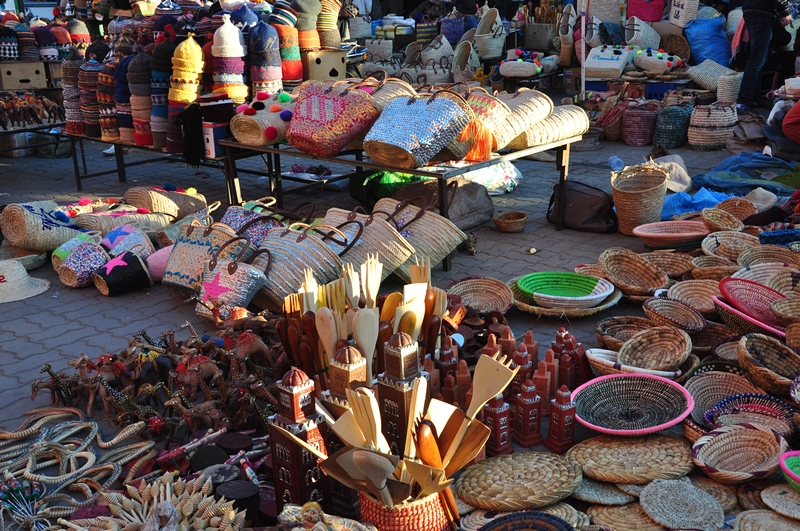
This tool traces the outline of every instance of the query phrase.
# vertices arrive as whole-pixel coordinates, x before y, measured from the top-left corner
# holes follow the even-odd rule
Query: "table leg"
[[[235,154],[233,148],[227,146],[225,147],[226,155],[226,179],[228,186],[228,197],[229,205],[239,205],[243,204],[241,193]]]
[[[273,173],[275,165],[274,164],[273,157],[271,153],[267,153],[266,156],[267,171],[269,182],[269,188],[270,196],[274,197],[275,193],[274,173]]]
[[[79,170],[78,157],[76,142],[74,137],[70,136],[69,138],[75,176],[76,180],[77,190],[82,191],[81,175]]]
[[[80,138],[78,140],[80,146],[83,169],[84,174],[88,173],[87,163],[86,162],[85,151],[84,147],[83,140],[84,139]]]
[[[559,178],[559,208],[556,214],[557,218],[557,230],[560,231],[564,229],[564,223],[566,211],[566,182],[568,178],[570,150],[570,144],[557,148],[556,165],[560,173]]]
[[[355,159],[360,162],[361,161],[363,161],[363,153],[362,151],[358,151],[355,155]],[[363,169],[364,168],[360,166],[356,166],[355,170],[360,173]]]
[[[442,178],[438,178],[438,191],[440,215],[449,220],[449,218],[447,195],[447,186],[446,179]],[[450,271],[451,267],[453,253],[449,253],[443,260],[443,271]]]
[[[124,149],[122,145],[118,144],[114,144],[114,152],[117,166],[117,170],[119,177],[119,182],[124,183],[126,182],[126,173],[124,157]]]
[[[279,208],[283,208],[283,199],[282,184],[281,165],[280,156],[277,152],[272,156],[274,156],[274,173],[275,181],[274,196],[276,200],[276,206]]]

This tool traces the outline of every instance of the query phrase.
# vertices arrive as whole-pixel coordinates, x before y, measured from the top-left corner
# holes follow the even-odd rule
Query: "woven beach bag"
[[[524,132],[511,141],[507,147],[517,150],[547,144],[568,138],[580,136],[588,130],[590,122],[585,110],[580,107],[572,105],[556,106],[550,116],[539,122],[532,125]]]
[[[635,17],[648,22],[657,22],[661,21],[665,8],[666,0],[628,0],[627,4],[627,13],[628,17]]]
[[[631,16],[628,20],[625,26],[625,33],[626,41],[629,46],[635,46],[644,49],[649,47],[656,50],[659,48],[661,37],[654,29],[636,16]]]
[[[420,261],[429,258],[432,267],[438,264],[462,243],[467,239],[466,235],[449,220],[423,207],[419,207],[408,200],[400,201],[390,198],[383,198],[376,203],[374,211],[388,212],[395,223],[398,231],[415,250],[415,255]],[[399,266],[395,273],[406,282],[410,282],[410,265],[414,264],[414,258],[409,258],[406,262]]]
[[[703,151],[715,150],[724,148],[728,137],[735,127],[737,118],[737,111],[734,103],[716,103],[708,106],[697,106],[693,111],[688,131],[688,140],[690,147],[696,150]]]
[[[84,232],[74,238],[67,241],[54,250],[51,254],[51,262],[54,269],[57,273],[63,262],[76,247],[82,243],[88,241],[100,244],[102,237],[99,233],[89,232]]]
[[[381,113],[385,106],[392,100],[399,97],[412,97],[417,93],[412,86],[401,79],[395,77],[391,77],[385,70],[376,70],[365,77],[362,83],[357,86],[371,92],[373,104]]]
[[[497,96],[511,111],[505,119],[495,130],[495,137],[497,141],[497,149],[502,149],[532,126],[544,120],[552,114],[554,106],[552,100],[546,95],[536,90],[520,89],[513,94],[501,94]]]
[[[671,24],[684,28],[691,21],[696,19],[699,8],[700,0],[671,0],[671,6],[669,20]]]
[[[132,249],[116,257],[97,269],[93,275],[93,282],[100,293],[105,296],[114,296],[149,288],[154,285],[148,269],[146,259],[138,249]]]
[[[738,97],[740,87],[743,77],[744,72],[736,72],[738,73],[726,74],[720,77],[718,81],[717,92],[717,101],[721,103],[724,102],[736,102]]]
[[[670,149],[676,148],[685,144],[687,140],[688,128],[693,110],[693,106],[689,103],[683,103],[678,105],[668,105],[662,109],[657,118],[653,142],[653,146],[661,146]]]
[[[618,0],[595,0],[589,3],[589,10],[588,14],[590,18],[596,17],[602,22],[611,22],[617,24],[619,24],[621,20],[620,3]]]
[[[706,59],[701,64],[688,68],[687,72],[690,79],[695,83],[705,89],[715,91],[717,90],[720,77],[726,74],[735,74],[735,71],[727,68],[710,59]]]
[[[196,212],[184,218],[165,227],[156,233],[156,244],[161,248],[172,245],[180,234],[180,227],[182,224],[191,223],[192,220],[197,220],[205,224],[209,224],[213,221],[209,215],[220,207],[221,202],[217,201]]]
[[[123,201],[138,208],[148,209],[152,213],[165,213],[176,219],[181,219],[187,216],[207,207],[207,202],[204,196],[198,193],[192,194],[174,191],[169,191],[156,187],[132,187],[127,190],[123,197]]]
[[[660,102],[648,101],[641,105],[629,107],[623,114],[622,119],[622,139],[625,144],[631,146],[642,146],[649,145],[652,141],[655,129],[657,118],[661,108]]]
[[[502,57],[506,36],[506,32],[504,27],[501,23],[491,33],[483,34],[476,33],[475,38],[475,46],[482,61],[486,61]]]
[[[420,50],[421,62],[426,65],[431,59],[435,63],[439,64],[442,58],[450,57],[454,55],[454,50],[448,40],[442,35],[438,35]]]
[[[10,204],[5,207],[0,218],[0,228],[5,239],[13,246],[33,251],[53,251],[65,242],[81,235],[84,231],[77,224],[64,221],[55,215],[60,209],[54,201],[39,201],[30,203]]]
[[[360,16],[350,17],[347,20],[351,40],[352,39],[370,38],[372,35],[372,29],[371,18],[367,15],[358,15]]]
[[[279,95],[275,95],[264,100],[257,96],[250,106],[234,116],[230,122],[231,133],[241,144],[263,146],[277,144],[285,140],[296,103],[296,99],[286,102],[279,101]]]
[[[619,231],[627,235],[633,235],[633,229],[640,225],[656,222],[660,220],[667,185],[668,175],[665,171],[655,164],[650,163],[629,167],[613,174],[611,183],[614,202],[619,220]]]
[[[473,144],[473,148],[466,156],[467,160],[478,161],[488,160],[491,156],[491,151],[498,149],[498,140],[496,133],[511,113],[511,109],[501,100],[482,88],[473,88],[467,87],[467,93],[465,98],[475,115],[475,119],[483,125],[484,131],[477,133],[479,136],[492,135],[489,142],[475,138]]]
[[[602,21],[595,16],[591,17],[591,21],[586,24],[586,35],[584,40],[588,48],[593,48],[603,45],[600,33],[600,25]]]
[[[58,271],[59,278],[64,285],[73,288],[79,288],[86,287],[92,284],[93,276],[97,269],[109,262],[110,258],[104,249],[98,244],[93,241],[85,241],[73,249],[69,255],[62,263]]]
[[[373,60],[378,61],[388,61],[392,59],[393,49],[393,45],[392,40],[373,37],[373,38],[365,40],[365,44],[368,48],[368,52],[372,55]]]

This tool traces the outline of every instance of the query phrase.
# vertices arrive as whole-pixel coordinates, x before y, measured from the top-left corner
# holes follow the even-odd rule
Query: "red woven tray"
[[[724,297],[737,309],[758,321],[772,327],[782,328],[782,324],[772,311],[770,307],[771,303],[777,300],[785,298],[783,294],[759,283],[745,279],[728,277],[720,281],[720,290]]]

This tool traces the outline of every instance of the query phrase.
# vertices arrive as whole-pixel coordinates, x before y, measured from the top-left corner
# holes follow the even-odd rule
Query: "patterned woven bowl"
[[[795,323],[800,323],[800,298],[789,298],[779,299],[771,303],[770,308],[782,326],[788,326]]]
[[[782,454],[779,461],[780,467],[787,482],[794,489],[800,493],[800,451],[790,451]]]
[[[723,210],[712,208],[707,208],[702,210],[702,220],[709,232],[726,231],[741,231],[744,227],[744,223],[733,215]]]
[[[735,330],[740,334],[755,333],[766,333],[773,336],[782,338],[786,337],[785,331],[781,328],[776,328],[765,324],[738,310],[732,306],[724,299],[720,297],[714,296],[713,299],[718,314],[726,325]]]
[[[707,327],[707,321],[697,310],[681,302],[675,300],[656,298],[651,298],[643,303],[643,309],[648,318],[655,324],[659,326],[672,326],[683,330],[687,332],[699,332],[703,330]]]
[[[618,351],[625,342],[639,332],[655,326],[649,319],[631,316],[618,316],[606,318],[598,322],[596,326],[596,335],[601,348]]]
[[[723,295],[736,309],[769,326],[781,327],[782,323],[775,315],[770,306],[775,301],[786,297],[781,293],[756,282],[742,279],[727,278],[720,281],[720,290]]]
[[[614,290],[614,285],[605,279],[569,272],[538,272],[525,275],[519,279],[517,286],[540,306],[550,308],[558,307],[563,308],[592,308],[607,298]]]
[[[736,261],[742,252],[751,247],[761,245],[758,237],[734,231],[722,231],[709,234],[703,241],[701,245],[703,252],[707,255],[716,255]]]
[[[790,396],[792,381],[800,375],[800,354],[796,351],[779,340],[762,334],[748,334],[740,339],[738,355],[739,361],[749,380],[770,394],[780,396]]]
[[[446,287],[447,294],[455,294],[461,297],[462,304],[486,313],[490,311],[498,311],[505,314],[511,307],[513,302],[513,294],[506,284],[499,280],[489,277],[474,277],[468,277],[455,281]]]
[[[578,387],[572,394],[572,399],[576,404],[576,418],[581,424],[601,433],[622,436],[637,436],[661,431],[677,424],[690,414],[694,406],[694,399],[682,386],[668,379],[652,375],[642,374],[612,374],[597,378]]]
[[[645,224],[637,227],[633,229],[633,234],[641,239],[645,245],[652,248],[665,247],[680,247],[699,242],[709,234],[709,231],[701,221],[684,221],[664,221]]]
[[[743,423],[757,424],[769,427],[779,433],[788,441],[793,440],[797,427],[794,418],[794,412],[790,405],[783,401],[769,395],[750,393],[746,393],[728,397],[719,402],[715,407],[706,411],[704,417],[707,424],[714,429],[724,426]]]
[[[672,371],[663,371],[653,370],[622,364],[618,362],[618,352],[610,350],[598,349],[588,349],[586,352],[586,357],[595,373],[601,376],[615,374],[631,374],[631,373],[652,375],[672,380],[677,380],[684,373],[679,369]]]
[[[620,350],[618,358],[619,363],[644,368],[649,370],[666,371],[673,371],[679,368],[686,359],[691,351],[691,340],[687,333],[682,330],[668,326],[657,326],[638,333],[625,343]]]

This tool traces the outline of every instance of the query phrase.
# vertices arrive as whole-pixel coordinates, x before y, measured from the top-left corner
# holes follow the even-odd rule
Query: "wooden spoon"
[[[359,450],[353,451],[353,462],[374,485],[380,493],[382,502],[390,508],[394,505],[391,495],[387,487],[388,478],[392,476],[395,466],[386,458],[376,454]]]
[[[396,333],[405,333],[413,338],[417,322],[417,317],[413,311],[405,311],[397,320]],[[400,314],[401,308],[397,308],[398,315]]]
[[[475,421],[470,423],[466,433],[457,448],[452,458],[445,468],[445,473],[446,477],[450,477],[472,460],[479,454],[491,434],[491,430],[481,422]]]
[[[434,431],[433,424],[430,420],[423,420],[417,430],[415,441],[417,452],[423,464],[439,469],[443,469],[442,460],[438,448],[437,438]],[[444,501],[453,521],[459,523],[460,517],[457,506],[452,492],[447,489],[439,492],[440,497]]]
[[[338,335],[335,316],[331,310],[326,307],[321,307],[317,312],[315,318],[316,329],[328,359],[332,359],[336,353],[335,347],[338,339]]]
[[[356,343],[357,348],[365,359],[367,364],[366,371],[366,385],[372,386],[375,376],[373,369],[374,354],[379,334],[379,322],[377,314],[370,309],[359,309],[353,317],[353,337]]]
[[[445,455],[453,441],[466,417],[463,411],[459,409],[454,409],[454,410],[444,427],[438,433],[437,441],[440,454]]]
[[[380,321],[379,325],[378,338],[376,348],[376,355],[377,359],[375,365],[377,368],[375,371],[375,377],[385,371],[384,363],[385,362],[384,355],[384,349],[385,345],[390,339],[392,335],[392,329],[391,324],[385,321]]]
[[[392,322],[395,318],[396,311],[397,307],[401,305],[403,301],[403,295],[399,292],[393,292],[386,297],[381,311],[380,320]]]
[[[342,441],[351,446],[358,447],[366,446],[367,441],[352,409],[347,409],[334,423],[331,428]]]

